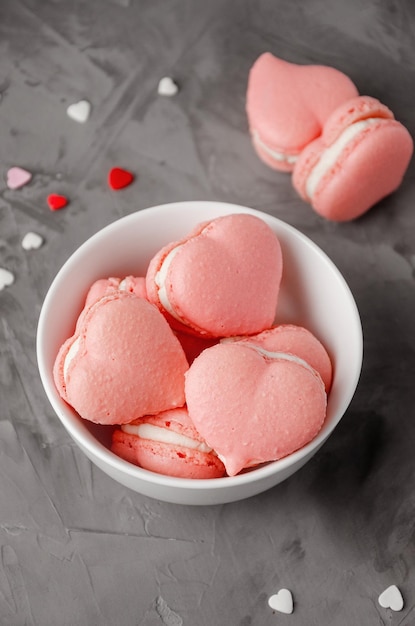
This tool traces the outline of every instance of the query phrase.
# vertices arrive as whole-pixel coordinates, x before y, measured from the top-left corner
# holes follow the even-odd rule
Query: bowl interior
[[[309,456],[310,451],[317,450],[342,417],[353,396],[360,373],[362,361],[362,329],[355,301],[343,277],[325,253],[308,238],[292,227],[269,215],[241,206],[215,202],[183,202],[154,207],[134,213],[111,224],[86,241],[66,262],[55,278],[46,296],[39,320],[37,339],[38,366],[45,391],[58,416],[70,434],[93,460],[98,460],[101,467],[109,466],[137,478],[137,491],[143,480],[158,483],[167,481],[171,488],[183,489],[195,487],[195,481],[158,476],[120,460],[108,450],[111,428],[91,424],[81,419],[59,396],[53,382],[52,371],[55,358],[60,346],[72,333],[89,287],[96,279],[110,276],[145,275],[149,260],[166,243],[181,238],[200,222],[231,213],[249,213],[259,216],[272,228],[279,238],[283,252],[284,268],[276,322],[287,322],[303,325],[313,332],[324,343],[334,362],[334,379],[328,403],[327,420],[319,436],[305,448],[284,459],[235,477],[196,482],[204,489],[216,488],[240,482],[251,482],[271,473],[277,473]]]

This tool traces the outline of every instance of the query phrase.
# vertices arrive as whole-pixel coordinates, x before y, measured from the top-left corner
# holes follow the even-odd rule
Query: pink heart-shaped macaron
[[[123,424],[148,414],[154,413],[184,405],[184,373],[189,367],[180,344],[160,312],[146,300],[128,292],[117,291],[100,299],[82,314],[74,336],[67,340],[60,349],[54,367],[54,380],[60,395],[84,418],[97,423],[108,424]]]
[[[186,331],[191,331],[207,337],[218,337],[259,332],[270,326],[275,317],[282,271],[282,252],[277,236],[263,220],[251,214],[232,214],[201,224],[185,238],[164,247],[150,262],[146,279],[147,295],[149,300],[157,305],[174,327]]]
[[[355,85],[345,74],[332,67],[317,65],[297,65],[278,58],[269,53],[264,53],[256,61],[249,72],[246,106],[250,130],[254,146],[260,158],[272,168],[284,171],[292,171],[296,160],[306,145],[321,134],[324,123],[333,110],[343,102],[358,95]]]
[[[398,188],[402,181],[413,154],[413,139],[409,132],[394,116],[393,111],[376,99],[368,96],[360,96],[347,101],[335,109],[326,122],[322,135],[307,146],[298,159],[293,172],[292,182],[295,188],[305,201],[309,202],[318,214],[332,221],[349,221],[361,216],[375,204]]]
[[[237,343],[220,343],[205,350],[194,361],[186,374],[185,393],[189,415],[203,438],[217,453],[231,476],[239,473],[242,469],[284,457],[304,446],[314,438],[322,427],[326,413],[326,395],[322,379],[311,366],[301,359],[289,354],[269,352],[260,348]]]
[[[212,449],[207,446],[198,433],[189,417],[185,407],[162,412],[157,415],[147,416],[114,430],[112,440],[111,450],[120,457],[132,463],[154,472],[176,477],[205,479],[222,477],[225,473],[225,468]]]

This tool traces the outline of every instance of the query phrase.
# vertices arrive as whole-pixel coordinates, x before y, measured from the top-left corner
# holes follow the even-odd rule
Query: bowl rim
[[[264,480],[295,465],[319,448],[334,430],[342,418],[351,402],[357,387],[363,364],[363,334],[360,316],[353,294],[343,275],[328,255],[311,239],[295,227],[272,215],[259,210],[232,203],[206,200],[198,200],[159,204],[141,209],[113,221],[97,231],[83,242],[66,260],[57,272],[48,289],[42,305],[38,321],[36,337],[36,350],[39,373],[46,395],[56,414],[73,440],[95,459],[106,466],[139,482],[143,481],[168,488],[188,490],[220,490]],[[62,405],[63,401],[58,394],[46,363],[42,349],[49,310],[49,303],[53,297],[54,290],[71,266],[84,252],[87,248],[108,231],[135,221],[138,216],[174,208],[190,209],[196,205],[205,208],[213,206],[224,210],[223,214],[236,213],[249,213],[276,224],[296,237],[300,239],[328,264],[347,295],[353,312],[353,328],[356,344],[356,366],[354,375],[349,384],[349,392],[342,402],[330,423],[325,422],[321,430],[313,440],[298,450],[281,459],[269,462],[237,475],[206,479],[179,478],[156,473],[134,465],[118,457],[92,434],[79,416],[65,414]]]

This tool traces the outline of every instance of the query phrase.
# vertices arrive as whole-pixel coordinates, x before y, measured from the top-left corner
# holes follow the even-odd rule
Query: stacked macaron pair
[[[391,110],[375,98],[360,95],[354,83],[343,73],[332,67],[317,65],[297,65],[278,58],[269,53],[264,53],[256,61],[249,72],[246,107],[250,132],[255,150],[260,158],[273,169],[292,173],[293,186],[304,200],[312,205],[316,212],[324,218],[335,221],[349,221],[362,215],[381,199],[395,191],[401,183],[413,153],[413,141],[409,132],[394,116]]]
[[[275,325],[283,266],[283,255],[279,239],[263,220],[250,214],[232,214],[201,224],[185,237],[162,248],[150,261],[145,277],[134,277],[98,279],[90,288],[73,334],[60,348],[54,367],[55,384],[62,398],[75,409],[82,418],[112,427],[112,451],[124,459],[151,471],[187,478],[212,478],[236,474],[245,469],[283,457],[304,446],[318,434],[325,420],[327,399],[332,379],[332,365],[326,349],[308,329],[289,324]]]

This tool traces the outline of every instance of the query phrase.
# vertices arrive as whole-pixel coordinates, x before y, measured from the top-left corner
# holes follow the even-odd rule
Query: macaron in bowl
[[[122,458],[140,467],[158,473],[181,478],[203,479],[218,478],[225,475],[225,468],[218,456],[206,443],[196,429],[188,414],[186,407],[164,411],[156,415],[148,415],[115,429],[112,436],[111,450]]]
[[[247,207],[218,202],[197,201],[166,204],[139,211],[118,220],[99,231],[77,249],[58,272],[46,295],[39,318],[37,337],[37,353],[40,376],[47,396],[58,418],[71,437],[90,460],[104,472],[122,485],[144,495],[168,502],[198,505],[222,504],[246,498],[266,490],[286,479],[304,465],[326,441],[344,415],[353,397],[361,372],[363,343],[360,319],[354,298],[343,276],[323,251],[305,235],[275,217]],[[168,476],[134,465],[111,451],[112,435],[116,427],[93,423],[83,419],[60,396],[53,379],[53,366],[60,347],[73,332],[90,287],[95,281],[111,276],[145,276],[150,261],[159,250],[170,242],[180,240],[200,223],[234,213],[246,213],[263,219],[278,236],[284,260],[284,268],[278,300],[276,324],[293,324],[307,328],[325,345],[333,364],[333,378],[328,398],[326,419],[317,436],[307,445],[282,459],[261,465],[233,476],[199,479]],[[117,254],[108,254],[108,250],[115,250]]]

